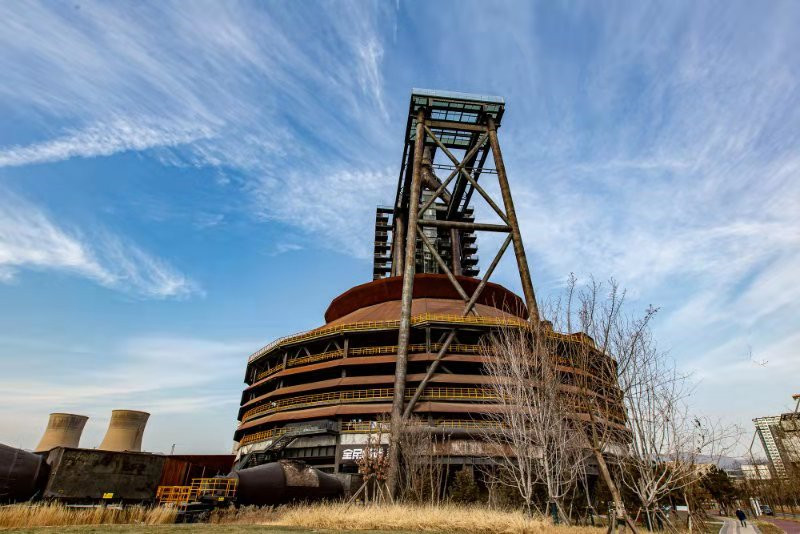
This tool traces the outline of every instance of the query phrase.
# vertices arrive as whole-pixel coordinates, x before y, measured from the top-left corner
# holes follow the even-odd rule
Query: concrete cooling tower
[[[146,412],[130,410],[112,410],[112,415],[108,429],[102,442],[97,448],[101,450],[114,451],[123,451],[140,452],[143,435],[146,424],[150,414]]]
[[[45,452],[57,447],[78,447],[81,435],[88,417],[80,415],[61,413],[51,413],[47,427],[38,445],[34,452]]]

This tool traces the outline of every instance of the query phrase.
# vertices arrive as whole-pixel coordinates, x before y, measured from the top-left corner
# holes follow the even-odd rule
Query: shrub
[[[461,503],[473,503],[479,501],[479,489],[474,477],[473,472],[471,468],[464,467],[456,473],[450,487],[450,497],[454,502]]]

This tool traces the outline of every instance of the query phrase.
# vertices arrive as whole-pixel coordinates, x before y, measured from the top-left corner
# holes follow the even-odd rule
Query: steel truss
[[[466,316],[474,312],[474,307],[493,272],[509,246],[513,247],[530,321],[539,321],[539,314],[518,222],[497,135],[497,129],[504,110],[503,100],[498,98],[414,90],[412,95],[403,161],[394,213],[392,274],[403,277],[401,308],[391,419],[389,489],[393,492],[397,487],[399,463],[398,435],[456,336],[456,326],[446,335],[424,378],[410,397],[406,393],[406,381],[410,336],[412,300],[418,237],[465,303],[462,314]],[[460,232],[485,231],[507,233],[506,238],[472,294],[468,295],[456,277],[461,274],[460,258],[456,248]],[[499,217],[503,224],[491,224],[461,220],[471,197],[476,190]],[[453,249],[452,262],[449,266],[422,230],[427,226],[450,229]],[[477,181],[482,173],[497,177],[502,200],[502,208]],[[423,215],[439,198],[448,205],[445,219],[423,221]],[[452,166],[433,165],[433,153],[438,148],[452,162]],[[453,169],[444,181],[439,180],[434,173],[433,167]],[[485,170],[484,165],[490,150],[495,164],[495,170]],[[433,191],[432,195],[420,206],[422,188]],[[451,148],[465,149],[465,156],[460,160],[452,153]],[[455,181],[452,190],[447,188]]]

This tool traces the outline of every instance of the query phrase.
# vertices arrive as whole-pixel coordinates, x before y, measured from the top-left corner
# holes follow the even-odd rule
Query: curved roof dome
[[[334,299],[325,313],[326,324],[358,321],[399,319],[402,293],[402,277],[389,277],[356,286]],[[414,279],[412,315],[426,313],[462,315],[464,302],[446,276],[441,274],[417,274]],[[527,319],[528,313],[522,299],[502,286],[489,282],[483,290],[475,306],[476,314],[484,316],[512,316]],[[457,277],[460,284],[468,294],[472,294],[480,282],[477,278]]]

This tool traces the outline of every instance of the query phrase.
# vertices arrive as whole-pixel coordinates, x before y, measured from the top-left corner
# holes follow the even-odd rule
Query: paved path
[[[763,516],[759,519],[768,521],[774,524],[783,530],[788,534],[800,534],[800,522],[787,520],[778,518],[768,518]]]
[[[760,533],[756,530],[748,517],[746,521],[746,527],[742,527],[738,519],[732,518],[724,517],[724,523],[719,533],[720,534],[758,534]]]

